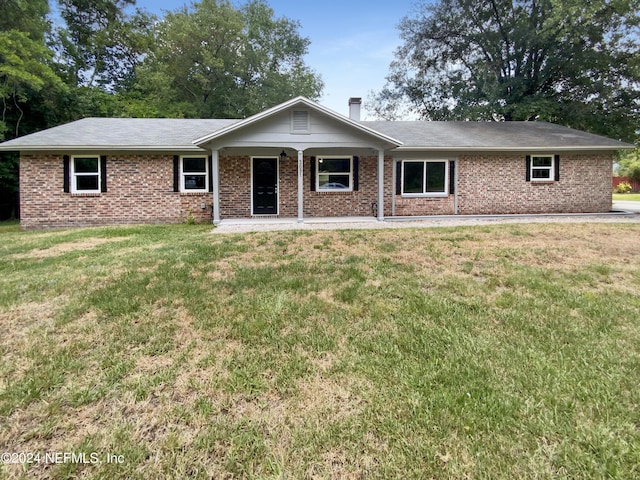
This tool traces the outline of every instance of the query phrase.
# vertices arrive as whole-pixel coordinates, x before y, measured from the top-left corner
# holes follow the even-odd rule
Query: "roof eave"
[[[11,152],[31,152],[54,151],[77,152],[98,151],[102,152],[115,151],[133,151],[156,152],[177,151],[206,152],[206,150],[194,145],[177,145],[155,146],[125,145],[42,145],[0,146],[0,151]]]
[[[625,144],[618,146],[581,146],[577,145],[573,146],[519,146],[515,147],[495,146],[439,146],[435,147],[429,146],[400,146],[392,150],[396,151],[447,152],[451,151],[472,152],[520,152],[543,151],[606,151],[629,150],[633,150],[636,146]]]

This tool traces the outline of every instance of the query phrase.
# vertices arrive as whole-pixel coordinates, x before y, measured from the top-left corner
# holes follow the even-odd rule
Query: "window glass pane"
[[[349,181],[349,175],[334,175],[320,174],[318,178],[319,186],[319,190],[347,190],[350,188]]]
[[[89,158],[85,158],[75,157],[74,160],[74,171],[77,173],[97,173],[99,166],[99,160],[97,157]]]
[[[318,173],[350,173],[351,169],[351,158],[342,158],[340,159],[318,159]]]
[[[550,179],[551,177],[551,170],[549,169],[534,169],[532,172],[532,177],[535,179]]]
[[[445,192],[445,162],[427,162],[426,165],[427,172],[426,173],[427,177],[426,179],[427,185],[426,192],[438,192],[440,193]]]
[[[404,178],[403,193],[424,193],[423,183],[424,171],[424,162],[403,162],[404,174]]]
[[[206,188],[206,184],[205,179],[207,178],[203,175],[185,175],[184,178],[185,185],[185,189],[194,189],[203,190]]]
[[[533,157],[532,160],[533,167],[551,167],[552,165],[552,157]]]
[[[183,172],[206,172],[206,158],[183,158]]]
[[[99,190],[98,183],[98,175],[81,175],[75,177],[76,181],[76,191]]]

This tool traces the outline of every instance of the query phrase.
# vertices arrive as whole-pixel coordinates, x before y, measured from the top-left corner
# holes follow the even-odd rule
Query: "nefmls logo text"
[[[92,452],[88,454],[84,452],[47,452],[45,455],[45,463],[60,464],[64,463],[85,464],[96,464],[100,463],[100,459],[98,453]]]

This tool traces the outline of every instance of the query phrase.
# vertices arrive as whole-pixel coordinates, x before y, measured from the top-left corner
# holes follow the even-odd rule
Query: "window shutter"
[[[70,159],[69,155],[63,155],[63,191],[66,193],[70,193]]]
[[[559,182],[560,178],[560,156],[555,154],[554,159],[554,180]]]
[[[527,182],[531,181],[531,157],[532,156],[528,155],[526,157],[526,180]]]
[[[211,154],[208,158],[208,180],[209,186],[208,190],[209,192],[213,192],[213,183],[212,162],[212,158]]]
[[[174,155],[173,160],[173,191],[178,193],[179,189],[179,157],[178,155]]]
[[[449,164],[449,194],[454,194],[455,192],[455,161],[450,161]]]
[[[359,157],[354,155],[353,160],[353,189],[354,191],[358,191],[359,187]]]
[[[396,164],[396,195],[401,195],[402,191],[402,163],[403,162],[399,161]]]
[[[310,157],[310,191],[316,191],[316,158],[317,157],[314,156]]]
[[[106,168],[107,161],[107,157],[103,155],[104,156],[100,156],[101,188],[101,192],[107,192],[107,166]]]

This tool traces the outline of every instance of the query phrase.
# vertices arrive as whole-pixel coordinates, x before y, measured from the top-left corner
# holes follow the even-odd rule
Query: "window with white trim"
[[[448,162],[440,160],[402,160],[402,195],[411,196],[444,196],[448,195],[449,176]]]
[[[331,157],[316,157],[317,164],[316,187],[317,191],[353,191],[353,156],[341,157],[333,156]]]
[[[189,193],[204,192],[208,192],[208,160],[206,156],[182,156],[180,164],[180,183],[181,191]]]
[[[101,193],[101,179],[100,156],[73,156],[71,163],[71,193]]]
[[[554,155],[539,155],[533,156],[532,154],[530,168],[531,168],[530,177],[532,181],[554,181]]]

